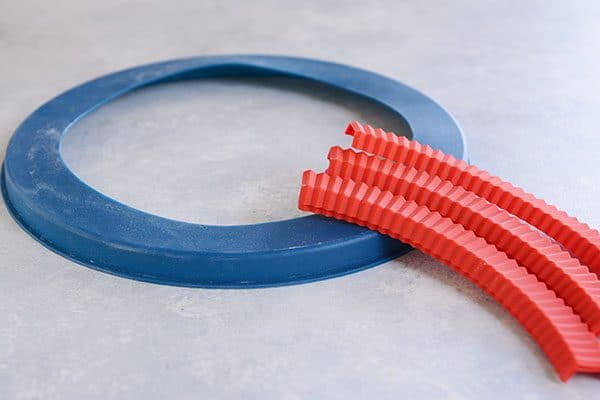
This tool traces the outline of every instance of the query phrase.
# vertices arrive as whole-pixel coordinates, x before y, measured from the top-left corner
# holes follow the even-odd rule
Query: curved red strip
[[[356,184],[352,181],[308,171],[304,173],[298,204],[301,209],[335,216],[339,219],[349,220],[360,225],[365,225],[403,241],[445,263],[471,280],[502,304],[513,316],[519,320],[544,351],[562,380],[567,380],[575,371],[590,372],[600,372],[600,347],[594,336],[568,306],[533,275],[496,248],[452,220],[404,198],[364,183]]]
[[[437,176],[478,195],[526,221],[555,239],[563,245],[594,273],[600,277],[600,233],[590,227],[531,194],[480,169],[430,147],[397,135],[353,121],[346,129],[346,133],[354,137],[352,147],[382,156]]]
[[[459,186],[414,168],[379,157],[333,147],[328,156],[330,163],[327,171],[328,175],[337,175],[344,179],[367,184],[403,197],[451,219],[495,246],[522,265],[544,282],[576,312],[596,335],[600,333],[600,280],[578,261],[551,240],[507,212]]]

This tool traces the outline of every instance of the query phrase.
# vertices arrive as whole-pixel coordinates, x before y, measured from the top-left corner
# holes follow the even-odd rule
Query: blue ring
[[[416,139],[460,158],[466,158],[465,140],[455,120],[440,106],[422,94],[398,82],[377,74],[347,66],[308,59],[270,56],[241,55],[191,58],[146,65],[111,74],[85,83],[62,94],[40,107],[21,124],[9,142],[2,173],[2,194],[12,215],[27,232],[52,250],[86,266],[121,276],[149,282],[196,287],[257,287],[298,283],[342,275],[376,265],[405,253],[412,248],[400,242],[357,226],[318,216],[309,216],[264,224],[232,226],[208,226],[172,220],[143,212],[111,199],[82,182],[65,164],[60,153],[61,138],[70,127],[89,112],[126,93],[145,86],[174,80],[231,76],[285,76],[315,81],[368,98],[389,108],[407,121]]]

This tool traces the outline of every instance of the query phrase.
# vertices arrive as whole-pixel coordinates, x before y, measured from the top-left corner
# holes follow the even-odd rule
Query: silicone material
[[[600,333],[600,282],[597,277],[557,244],[506,211],[466,190],[436,176],[396,162],[334,146],[327,155],[330,162],[327,174],[367,184],[403,197],[440,214],[465,227],[495,246],[533,273],[568,304],[588,325],[591,331],[597,335]]]
[[[306,171],[303,176],[299,200],[299,209],[320,213],[365,226],[406,242],[438,259],[459,272],[472,281],[506,307],[509,312],[521,323],[542,348],[562,380],[566,380],[576,372],[600,372],[600,346],[595,337],[567,305],[533,275],[495,247],[462,226],[414,202],[375,187],[334,176]]]
[[[421,144],[382,130],[353,121],[347,128],[346,133],[353,136],[352,147],[372,153],[416,168],[438,176],[482,197],[524,220],[547,234],[563,245],[595,274],[600,276],[600,236],[599,232],[531,194],[480,169],[441,151],[433,150],[431,146]]]
[[[105,196],[79,180],[65,164],[60,155],[61,138],[67,129],[88,113],[119,96],[145,86],[176,80],[232,76],[256,76],[277,75],[316,81],[372,100],[391,109],[406,121],[415,138],[460,158],[466,157],[464,139],[454,119],[435,102],[405,85],[380,75],[347,66],[308,59],[264,56],[219,56],[169,61],[134,68],[99,78],[67,91],[42,106],[24,121],[10,140],[2,173],[2,190],[7,206],[17,221],[34,237],[54,251],[90,267],[122,276],[146,281],[188,286],[217,287],[249,287],[297,283],[341,275],[376,265],[409,251],[410,246],[360,227],[316,216],[255,225],[233,226],[207,226],[171,220],[139,211]]]

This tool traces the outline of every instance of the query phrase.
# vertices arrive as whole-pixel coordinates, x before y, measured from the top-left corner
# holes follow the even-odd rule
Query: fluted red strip
[[[400,136],[353,121],[347,128],[346,133],[353,136],[352,147],[385,157],[437,176],[480,196],[524,220],[558,241],[596,274],[600,277],[600,236],[599,232],[531,194],[474,166],[470,166],[464,161],[427,146]]]
[[[542,348],[562,380],[567,380],[575,371],[600,372],[600,348],[595,337],[567,305],[533,275],[496,248],[452,220],[404,198],[364,183],[356,184],[352,181],[308,171],[304,173],[299,199],[299,207],[304,210],[335,216],[380,231],[405,242],[445,263],[471,280],[505,306],[510,313],[518,319]]]
[[[600,280],[578,261],[551,240],[507,212],[461,187],[409,166],[378,157],[335,146],[331,148],[328,157],[330,161],[327,173],[367,184],[406,198],[439,213],[470,230],[513,258],[544,282],[571,306],[596,335],[600,333]]]

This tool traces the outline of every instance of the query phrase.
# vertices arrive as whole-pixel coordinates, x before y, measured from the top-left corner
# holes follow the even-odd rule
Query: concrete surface
[[[214,398],[231,399],[446,398],[593,399],[600,393],[598,377],[577,375],[567,384],[560,383],[541,351],[509,314],[474,286],[425,255],[415,252],[376,268],[342,278],[299,286],[256,290],[204,290],[167,287],[121,279],[84,268],[46,250],[21,230],[0,206],[0,399]],[[250,53],[287,54],[327,59],[367,68],[401,80],[436,98],[456,116],[467,134],[471,161],[545,198],[599,228],[600,177],[598,171],[600,88],[600,9],[597,2],[521,1],[386,2],[353,4],[327,1],[290,2],[166,1],[0,1],[0,147],[3,153],[13,129],[36,107],[59,92],[98,75],[142,63],[201,54]],[[269,79],[258,82],[243,80],[173,84],[140,91],[108,105],[74,127],[65,141],[64,158],[85,181],[121,201],[160,215],[204,223],[248,223],[296,216],[295,199],[299,172],[306,167],[322,168],[326,149],[333,143],[349,143],[340,133],[347,121],[356,118],[393,129],[398,122],[370,104],[291,81]],[[219,181],[241,171],[239,179],[222,186]],[[210,139],[208,130],[222,133]]]

